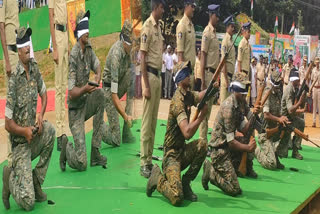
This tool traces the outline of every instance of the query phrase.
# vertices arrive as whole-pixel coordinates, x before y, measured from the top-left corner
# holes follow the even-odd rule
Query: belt
[[[156,69],[149,66],[147,66],[147,72],[149,72],[153,74],[158,77],[159,71]]]
[[[65,25],[55,24],[55,29],[62,32],[66,32],[66,26]]]
[[[17,46],[15,45],[7,45],[8,50],[12,51],[16,53],[17,53]]]
[[[109,88],[111,87],[111,83],[109,83],[103,82],[103,86]]]
[[[216,69],[212,68],[207,68],[207,70],[213,74],[215,73]]]
[[[320,86],[314,86],[314,88],[319,89],[320,89]]]
[[[262,79],[257,78],[258,81],[263,82],[264,82],[264,80],[260,80]]]
[[[247,74],[248,74],[248,71],[244,70],[240,70],[243,72]]]

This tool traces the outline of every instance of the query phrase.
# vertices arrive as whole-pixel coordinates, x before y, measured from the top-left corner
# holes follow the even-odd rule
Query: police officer
[[[121,141],[120,128],[118,113],[121,115],[125,122],[123,127],[122,142],[135,142],[135,140],[131,133],[130,129],[132,125],[132,117],[129,115],[131,114],[132,102],[129,101],[133,99],[133,96],[128,96],[131,94],[130,91],[132,81],[131,80],[132,78],[130,66],[131,66],[131,61],[130,54],[132,46],[132,25],[126,20],[124,23],[120,36],[120,40],[117,41],[111,48],[108,54],[103,74],[103,85],[106,103],[105,108],[108,117],[109,125],[106,134],[108,138],[104,141],[110,144],[116,146],[120,146]],[[127,92],[127,103],[125,111],[120,102],[120,98]]]
[[[53,59],[55,63],[55,104],[56,120],[58,151],[61,151],[61,147],[62,141],[67,141],[67,138],[65,134],[65,94],[67,87],[68,65],[68,54],[69,48],[67,17],[67,0],[49,0],[48,4],[49,10],[50,31],[52,40],[53,52]]]
[[[316,121],[317,109],[320,109],[319,107],[320,107],[320,71],[319,62],[320,64],[319,57],[316,57],[315,60],[315,66],[312,71],[311,80],[312,84],[315,80],[316,82],[313,89],[312,93],[313,103],[313,123],[312,127],[316,127]],[[320,112],[318,112],[319,114],[320,116]]]
[[[293,62],[293,56],[291,55],[288,56],[288,60],[287,64],[284,65],[282,71],[282,79],[284,84],[283,91],[284,92],[286,87],[287,87],[290,81],[289,80],[289,76],[291,71],[294,67]]]
[[[224,57],[227,51],[231,48],[230,52],[226,58],[226,62],[222,70],[221,76],[220,95],[220,103],[222,103],[230,94],[228,91],[229,84],[231,83],[233,74],[234,74],[235,62],[235,49],[233,45],[232,37],[234,33],[235,27],[235,23],[233,19],[233,14],[225,19],[223,23],[225,24],[226,28],[226,33],[222,41],[221,48],[221,56]]]
[[[5,166],[3,169],[3,180],[2,199],[6,209],[10,208],[9,198],[11,193],[18,206],[28,211],[34,208],[35,201],[40,202],[46,201],[47,195],[42,191],[41,186],[43,184],[50,161],[55,139],[55,128],[48,122],[43,120],[47,103],[47,96],[46,87],[36,62],[30,58],[30,37],[33,30],[22,27],[17,30],[17,35],[16,42],[18,50],[19,60],[16,70],[11,76],[9,80],[6,106],[5,117],[5,128],[10,134],[10,139],[12,147],[12,167]],[[38,93],[41,99],[41,110],[40,114],[36,115]],[[40,158],[36,167],[32,171],[32,161],[40,155]]]
[[[191,68],[193,69],[195,65],[196,49],[195,51],[196,43],[196,39],[194,26],[192,22],[192,20],[196,6],[195,0],[184,0],[184,16],[179,22],[176,29],[176,36],[178,59],[179,63],[181,61],[190,61],[191,63]],[[191,78],[191,86],[193,89],[194,85],[194,77],[192,73]]]
[[[150,197],[155,189],[156,189],[170,201],[175,206],[181,205],[184,199],[192,201],[197,201],[197,195],[193,193],[190,184],[196,177],[206,156],[207,150],[207,143],[203,140],[195,140],[187,144],[185,141],[191,139],[196,132],[200,124],[205,118],[207,114],[207,105],[202,109],[198,118],[194,121],[189,123],[191,111],[191,107],[196,105],[200,102],[206,91],[198,92],[190,91],[190,75],[191,71],[190,62],[179,62],[175,68],[175,75],[174,79],[178,87],[171,101],[167,126],[167,131],[165,136],[164,149],[164,157],[162,165],[163,175],[158,165],[154,166],[147,185],[147,196]],[[189,168],[181,178],[181,172],[189,166]]]
[[[249,76],[250,68],[251,48],[250,43],[249,45],[250,33],[251,24],[252,23],[248,22],[242,25],[242,35],[243,37],[239,44],[238,50],[237,65],[237,71],[245,73],[249,78],[250,80],[250,74]]]
[[[152,163],[152,158],[155,136],[157,118],[161,94],[161,77],[162,61],[163,37],[162,35],[159,20],[163,17],[165,3],[164,0],[152,0],[152,11],[150,16],[143,25],[141,33],[141,43],[140,47],[141,55],[141,69],[143,77],[142,85],[143,91],[143,107],[142,122],[140,143],[140,174],[146,178],[150,177],[151,171],[153,166]]]
[[[70,54],[69,62],[68,93],[68,102],[69,124],[74,140],[75,146],[70,142],[63,141],[60,156],[60,167],[62,171],[66,170],[66,161],[70,167],[77,170],[82,171],[86,170],[87,166],[87,158],[85,136],[85,121],[92,117],[93,117],[93,135],[91,145],[91,152],[90,165],[95,166],[100,165],[105,166],[107,161],[106,157],[102,156],[99,151],[101,144],[103,134],[105,133],[103,117],[105,103],[103,90],[96,87],[89,83],[89,79],[90,71],[93,70],[95,74],[95,84],[99,84],[101,79],[101,72],[100,63],[97,57],[93,51],[90,42],[88,41],[89,33],[89,24],[90,12],[88,11],[84,14],[80,13],[77,18],[77,25],[75,31],[75,35],[78,41],[73,48]]]
[[[263,55],[260,55],[259,62],[256,67],[257,73],[257,91],[260,91],[260,89],[265,83],[266,73],[265,69],[266,69],[264,64],[263,63]]]
[[[203,33],[201,47],[201,56],[200,63],[202,79],[202,85],[201,89],[204,90],[210,82],[218,66],[220,61],[219,50],[219,42],[216,33],[216,27],[219,21],[220,13],[220,5],[215,5],[213,4],[208,6],[209,22],[205,29]],[[201,124],[199,130],[200,139],[207,140],[208,125],[208,121],[210,116],[213,102],[213,97],[208,102],[208,113],[206,118]]]

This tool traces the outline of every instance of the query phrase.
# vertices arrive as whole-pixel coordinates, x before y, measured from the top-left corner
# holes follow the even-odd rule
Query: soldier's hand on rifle
[[[279,124],[280,124],[284,127],[286,127],[286,125],[291,123],[287,117],[285,116],[281,116],[278,120]]]
[[[130,129],[131,127],[132,129],[132,119],[133,121],[132,116],[128,115],[127,116],[125,120],[125,121]]]
[[[258,114],[261,112],[261,107],[259,104],[258,106],[254,106],[252,110],[252,113],[257,115]]]
[[[254,152],[256,148],[256,142],[254,138],[252,138],[249,143],[248,146],[248,152]]]
[[[42,133],[43,125],[43,119],[41,114],[39,114],[37,119],[37,123],[36,124],[38,128],[39,126],[38,133],[41,134]]]
[[[34,136],[33,135],[33,129],[36,127],[26,127],[25,130],[24,136],[26,139],[28,143],[29,144],[30,144]]]
[[[143,96],[147,99],[150,99],[151,97],[151,95],[150,88],[145,88],[143,92]]]
[[[87,83],[86,87],[85,85],[85,90],[87,93],[91,93],[96,90],[96,87],[95,86],[91,86]]]
[[[219,82],[217,80],[213,85],[213,87],[218,88],[219,88]]]
[[[198,117],[200,121],[203,121],[207,115],[208,110],[208,106],[206,103],[200,112],[199,117]]]

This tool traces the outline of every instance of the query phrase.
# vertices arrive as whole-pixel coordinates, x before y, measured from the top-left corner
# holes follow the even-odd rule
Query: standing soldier
[[[304,108],[302,109],[298,108],[304,103],[305,97],[305,93],[300,97],[298,102],[295,104],[295,98],[298,92],[300,83],[299,74],[297,70],[293,68],[290,73],[289,78],[288,77],[289,82],[287,86],[284,90],[281,103],[281,115],[288,117],[288,118],[292,124],[292,126],[298,129],[303,132],[305,127],[305,122],[303,118],[302,118],[300,114],[304,113]],[[291,131],[286,131],[280,143],[278,151],[279,151],[278,155],[282,158],[288,156],[288,150],[289,142],[291,138]],[[295,135],[292,140],[292,158],[295,158],[301,160],[304,158],[298,151],[298,149],[301,145],[301,137]]]
[[[179,62],[184,61],[190,61],[191,63],[191,67],[193,70],[195,65],[196,51],[196,39],[194,25],[193,26],[192,20],[196,6],[195,0],[184,0],[184,15],[183,17],[178,24],[176,29],[177,43],[178,60]],[[191,88],[195,87],[194,86],[194,77],[193,72],[190,78],[191,78]]]
[[[303,63],[301,67],[299,68],[299,72],[300,84],[302,84],[308,69],[308,64],[307,66],[308,61],[308,57],[306,56],[305,56],[303,58]],[[311,79],[307,80],[307,85],[309,85],[310,81],[310,80]]]
[[[44,182],[54,145],[55,137],[55,128],[48,122],[43,120],[47,103],[47,96],[46,87],[36,62],[30,58],[30,37],[33,30],[22,27],[17,30],[17,35],[16,42],[18,50],[19,60],[16,70],[9,79],[5,116],[5,128],[10,134],[10,139],[12,147],[12,167],[5,166],[3,169],[3,180],[2,199],[6,209],[10,208],[9,198],[11,193],[18,206],[30,212],[34,207],[35,201],[42,202],[47,200],[47,195],[42,191],[41,186]],[[36,115],[38,93],[41,99],[41,110],[40,114]],[[32,160],[41,156],[36,166],[32,171]]]
[[[281,74],[276,70],[272,70],[270,77],[270,82],[264,91],[264,96],[269,90],[272,90],[265,104],[263,108],[264,126],[265,129],[269,129],[276,128],[279,124],[284,127],[290,122],[286,116],[281,116],[281,106],[282,92],[280,87],[281,81],[279,74]],[[260,147],[257,147],[255,151],[255,155],[258,161],[264,168],[273,170],[274,169],[284,169],[284,165],[280,163],[277,152],[278,146],[280,142],[280,136],[281,130],[275,134],[268,139],[266,133],[259,134],[259,143]],[[271,85],[273,85],[272,89],[271,89]]]
[[[18,17],[19,10],[18,5],[18,1],[14,0],[2,0],[0,3],[0,31],[1,43],[3,51],[4,72],[6,77],[5,85],[7,86],[8,77],[10,77],[11,73],[15,72],[19,60],[17,51],[16,40],[16,31],[19,27],[19,15]],[[12,159],[11,154],[11,146],[9,138],[8,141],[8,166],[11,166]]]
[[[288,57],[288,63],[283,66],[282,73],[282,79],[284,84],[283,89],[283,93],[285,90],[285,89],[288,85],[290,81],[289,80],[290,71],[294,68],[293,63],[293,57],[294,56],[290,55]]]
[[[202,109],[198,118],[194,121],[189,123],[191,111],[191,107],[196,105],[200,102],[206,91],[198,92],[189,91],[190,85],[190,74],[192,70],[190,66],[190,62],[179,62],[175,68],[175,82],[178,86],[173,97],[170,105],[167,129],[164,145],[164,157],[162,167],[164,175],[162,174],[158,165],[154,166],[147,185],[147,196],[151,197],[153,191],[156,189],[163,195],[170,200],[171,204],[176,206],[181,205],[184,199],[192,201],[197,201],[197,195],[193,193],[190,184],[196,177],[206,156],[207,150],[207,143],[203,140],[195,140],[187,144],[185,141],[191,139],[196,132],[201,122],[205,119],[207,111],[207,105]],[[181,172],[189,166],[189,168],[181,178]]]
[[[312,84],[315,80],[316,82],[313,89],[313,123],[312,127],[316,127],[316,121],[317,109],[320,116],[320,74],[319,61],[319,57],[316,57],[315,60],[315,65],[317,65],[313,68],[311,78]]]
[[[233,19],[232,15],[230,16],[224,20],[224,23],[226,27],[226,33],[222,41],[221,48],[221,56],[223,57],[227,51],[231,48],[231,50],[227,56],[226,58],[226,62],[222,70],[221,78],[220,93],[220,103],[222,103],[230,94],[228,91],[229,84],[231,83],[233,74],[234,74],[235,62],[235,49],[233,44],[232,37],[234,33],[235,27],[235,23]]]
[[[249,22],[242,25],[242,34],[243,38],[239,44],[238,50],[237,65],[237,71],[245,73],[246,77],[247,75],[249,80],[250,78],[250,74],[249,76],[250,68],[251,48],[250,43],[249,45],[250,33],[251,23]]]
[[[216,27],[218,23],[220,14],[219,12],[220,8],[220,5],[215,5],[213,4],[208,6],[209,22],[204,31],[203,34],[201,46],[201,59],[200,61],[201,65],[202,85],[201,89],[205,91],[207,84],[208,86],[218,66],[220,61],[219,52],[219,43],[218,39],[216,35]],[[212,97],[208,102],[208,111],[206,119],[201,123],[199,130],[199,135],[200,139],[207,141],[208,123],[210,117],[213,101]]]
[[[256,67],[257,75],[256,74],[257,84],[257,91],[260,91],[260,88],[265,84],[266,72],[267,72],[264,64],[263,61],[264,60],[263,55],[260,55],[259,62]]]
[[[106,132],[103,119],[105,101],[104,100],[104,94],[102,89],[98,89],[89,82],[89,76],[92,69],[95,73],[95,85],[100,83],[101,77],[101,72],[100,63],[97,57],[93,51],[91,45],[88,40],[89,34],[89,23],[90,13],[88,10],[86,14],[80,13],[77,18],[77,25],[75,31],[75,35],[78,41],[73,48],[70,54],[69,65],[68,90],[68,102],[69,126],[74,139],[75,146],[70,142],[62,141],[62,147],[60,155],[60,167],[62,171],[66,171],[66,161],[71,168],[83,171],[87,169],[87,158],[85,134],[85,122],[93,116],[93,134],[91,146],[91,151],[90,166],[95,166],[100,165],[104,167],[107,161],[106,157],[102,156],[99,151],[101,144],[103,134]]]
[[[249,112],[250,110],[246,102],[246,98],[248,91],[248,84],[250,84],[249,78],[242,73],[236,72],[233,78],[234,79],[230,86],[232,93],[221,105],[218,113],[216,117],[209,146],[211,149],[211,156],[212,164],[209,160],[205,160],[203,168],[202,185],[205,190],[209,190],[208,182],[218,187],[228,195],[235,196],[242,193],[238,180],[236,172],[238,168],[235,168],[234,162],[236,157],[235,153],[250,152],[254,151],[256,147],[256,143],[254,139],[250,140],[243,140],[238,137],[240,131],[243,135],[250,136],[249,129],[253,125],[251,121],[246,122],[245,117]],[[252,166],[247,170],[253,172]],[[258,109],[254,107],[254,112],[257,113]]]
[[[141,154],[140,157],[140,174],[149,179],[152,168],[152,158],[155,136],[157,118],[161,94],[161,79],[162,59],[163,37],[162,35],[159,21],[163,16],[165,4],[164,0],[152,0],[152,12],[149,18],[145,22],[142,28],[141,35],[141,44],[140,48],[141,54],[141,69],[143,77],[142,88],[143,86],[143,108],[140,147]]]
[[[105,134],[109,138],[104,140],[106,142],[114,146],[120,146],[121,141],[120,128],[118,113],[121,115],[125,122],[123,127],[122,140],[124,142],[134,142],[135,140],[131,133],[130,129],[132,125],[132,115],[131,117],[132,102],[133,96],[128,96],[130,95],[131,79],[131,60],[130,56],[132,45],[132,25],[126,20],[124,23],[120,36],[120,40],[117,41],[111,48],[108,54],[103,74],[103,85],[106,103],[105,108],[108,117],[109,125]],[[127,103],[125,111],[120,102],[120,98],[127,92]]]
[[[57,136],[57,147],[58,151],[62,151],[61,150],[62,141],[67,141],[67,138],[65,134],[65,95],[67,87],[68,67],[68,54],[69,48],[67,26],[67,5],[66,0],[49,0],[49,5],[48,3],[49,11],[50,31],[52,40],[53,52],[53,59],[55,63],[55,104]]]

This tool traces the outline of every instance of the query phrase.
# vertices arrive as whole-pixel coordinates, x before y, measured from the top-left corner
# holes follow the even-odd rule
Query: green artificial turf
[[[132,129],[133,133],[136,137],[136,142],[131,144],[123,144],[118,148],[113,148],[105,144],[102,145],[102,153],[108,157],[108,170],[101,167],[90,167],[84,172],[78,172],[68,167],[65,173],[60,171],[58,164],[59,154],[56,150],[56,144],[52,157],[45,182],[43,186],[50,200],[54,201],[56,205],[49,205],[45,202],[36,204],[33,213],[43,214],[58,213],[78,214],[109,213],[150,213],[155,214],[172,213],[176,214],[197,213],[270,213],[291,213],[313,193],[320,188],[320,158],[318,149],[304,146],[301,153],[305,156],[303,161],[296,160],[291,158],[280,160],[287,168],[282,171],[271,171],[264,169],[254,160],[254,167],[259,176],[258,179],[239,178],[243,194],[238,197],[231,197],[223,194],[221,190],[210,184],[210,190],[206,191],[202,188],[201,181],[202,169],[192,185],[194,191],[198,196],[198,202],[185,201],[182,207],[174,207],[159,193],[155,192],[151,198],[147,197],[145,192],[147,180],[139,175],[139,158],[135,156],[139,150],[139,140],[141,121],[137,120]],[[167,122],[159,120],[156,135],[155,148],[163,143],[166,127],[161,125]],[[0,206],[0,213],[24,213],[11,197],[11,209],[6,212],[2,204]],[[88,164],[90,156],[90,140],[92,135],[92,131],[86,135],[88,154]],[[154,155],[162,156],[162,151],[155,149]],[[289,166],[298,168],[299,172],[290,171]],[[6,163],[0,165],[0,172]],[[160,161],[153,162],[162,165]],[[2,179],[0,188],[2,189]],[[37,163],[36,159],[33,164]]]

